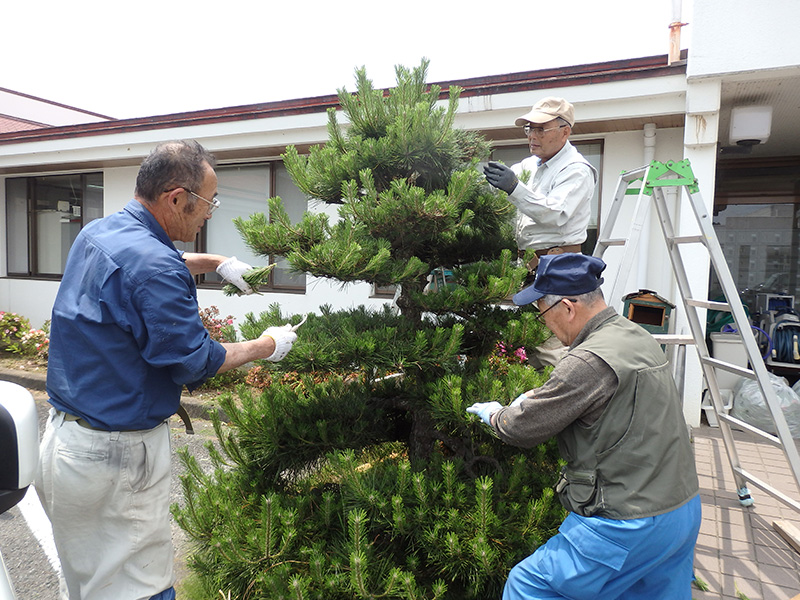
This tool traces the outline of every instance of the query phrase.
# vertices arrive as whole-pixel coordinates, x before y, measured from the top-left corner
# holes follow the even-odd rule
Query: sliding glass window
[[[255,213],[268,213],[267,197],[279,196],[292,222],[299,222],[308,207],[308,200],[293,183],[282,163],[274,162],[261,164],[217,167],[219,208],[205,226],[198,241],[197,246],[210,253],[236,257],[240,260],[257,267],[275,263],[267,288],[275,290],[301,292],[305,290],[305,274],[293,272],[287,261],[281,256],[257,256],[244,242],[233,221],[237,218],[246,220]],[[222,285],[221,279],[215,272],[201,276],[200,284]],[[186,250],[192,250],[195,245],[190,245]]]
[[[9,277],[58,278],[63,274],[68,252],[80,229],[92,220],[101,217],[103,213],[103,173],[88,173],[21,178],[6,179],[7,266]]]

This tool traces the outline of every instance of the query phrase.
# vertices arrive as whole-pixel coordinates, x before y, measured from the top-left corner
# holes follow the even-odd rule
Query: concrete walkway
[[[749,488],[756,504],[746,508],[739,503],[733,476],[719,429],[703,426],[693,430],[695,453],[703,507],[703,518],[695,554],[695,575],[709,586],[709,591],[692,590],[694,600],[740,600],[744,597],[753,600],[800,600],[800,555],[774,528],[775,521],[784,521],[800,529],[800,513],[757,489]],[[782,450],[747,432],[734,432],[737,452],[743,468],[795,500],[800,499],[800,495]]]

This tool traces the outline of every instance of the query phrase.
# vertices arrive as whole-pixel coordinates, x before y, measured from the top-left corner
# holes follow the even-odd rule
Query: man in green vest
[[[620,316],[605,304],[600,288],[605,262],[579,253],[542,256],[534,283],[514,296],[515,305],[537,304],[540,319],[569,350],[543,386],[525,392],[505,408],[497,402],[477,403],[466,409],[490,425],[505,443],[530,448],[556,435],[560,453],[566,462],[555,490],[569,514],[556,535],[511,570],[502,600],[527,600],[573,598],[690,600],[694,548],[701,520],[699,488],[688,431],[669,363],[659,345],[644,328]]]

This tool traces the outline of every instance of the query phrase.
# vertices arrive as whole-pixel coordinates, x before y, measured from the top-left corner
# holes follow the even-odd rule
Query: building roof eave
[[[278,101],[256,104],[139,118],[114,120],[5,133],[0,134],[0,145],[154,130],[324,112],[331,108],[339,108],[338,95],[322,96]],[[447,97],[451,86],[461,87],[461,97],[479,96],[592,84],[666,76],[686,73],[686,60],[668,65],[666,55],[655,56],[488,76],[432,83],[442,88],[441,97]]]

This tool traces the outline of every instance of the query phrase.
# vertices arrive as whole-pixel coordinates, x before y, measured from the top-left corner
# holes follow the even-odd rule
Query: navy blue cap
[[[534,282],[513,296],[513,301],[516,305],[520,306],[532,303],[547,295],[554,295],[566,297],[588,293],[600,287],[604,280],[600,275],[606,267],[605,263],[599,258],[578,253],[564,253],[552,255],[545,255],[540,258]]]

